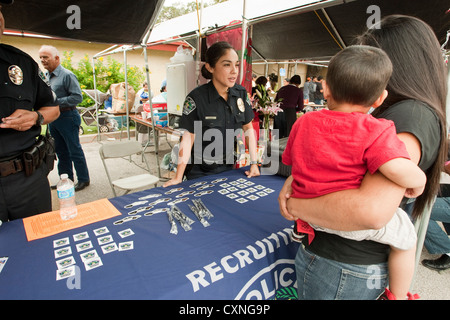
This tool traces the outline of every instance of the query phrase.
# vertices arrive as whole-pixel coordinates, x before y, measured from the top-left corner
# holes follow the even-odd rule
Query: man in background
[[[51,86],[56,95],[61,114],[59,118],[50,125],[50,132],[55,140],[55,147],[58,160],[58,175],[66,173],[71,180],[74,181],[74,176],[73,167],[75,168],[77,176],[77,182],[75,185],[75,191],[79,191],[90,185],[89,173],[85,156],[79,138],[79,127],[81,123],[81,118],[76,107],[83,99],[79,83],[75,75],[70,71],[61,66],[58,50],[55,47],[43,45],[39,52],[41,63],[48,72],[48,78]],[[56,184],[51,188],[56,190]]]

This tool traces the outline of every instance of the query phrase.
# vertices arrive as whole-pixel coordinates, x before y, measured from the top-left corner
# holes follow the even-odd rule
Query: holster
[[[39,156],[39,152],[35,145],[22,154],[23,162],[25,174],[27,176],[29,176],[33,174],[36,168],[38,168],[38,165],[40,161]]]
[[[41,165],[43,160],[46,165],[48,172],[52,171],[54,167],[54,163],[56,159],[55,145],[54,138],[47,132],[48,133],[44,136],[45,135],[40,135],[35,146],[36,146],[39,151],[41,161],[39,165]]]

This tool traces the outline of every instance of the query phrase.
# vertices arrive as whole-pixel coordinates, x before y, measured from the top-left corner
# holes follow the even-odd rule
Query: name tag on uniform
[[[205,116],[205,120],[214,120],[218,118],[215,116]]]

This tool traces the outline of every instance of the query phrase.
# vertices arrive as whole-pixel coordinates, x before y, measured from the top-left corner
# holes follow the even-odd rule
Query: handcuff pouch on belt
[[[33,174],[36,168],[38,168],[41,163],[42,163],[42,159],[39,158],[39,151],[36,145],[23,152],[22,156],[25,174],[27,176],[29,176]]]
[[[36,141],[36,144],[24,152],[22,156],[23,160],[25,175],[29,176],[34,173],[35,170],[41,166],[44,161],[47,169],[47,173],[53,170],[54,166],[54,162],[56,159],[54,140],[54,138],[49,134],[47,129],[46,135],[40,135]]]
[[[43,154],[43,158],[42,158],[46,165],[48,172],[52,171],[54,167],[55,159],[56,161],[55,140],[49,133],[48,125],[46,131],[45,135],[40,135],[37,141],[39,142],[42,141],[44,145]]]

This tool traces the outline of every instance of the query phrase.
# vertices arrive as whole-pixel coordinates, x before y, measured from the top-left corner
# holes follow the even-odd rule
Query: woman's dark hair
[[[268,82],[267,77],[263,76],[258,77],[255,81],[255,84],[258,85],[263,85],[261,86],[265,87],[267,83]]]
[[[290,84],[300,85],[301,83],[301,77],[298,75],[294,75],[289,81]]]
[[[427,183],[423,194],[416,199],[413,213],[413,217],[419,216],[427,205],[431,204],[431,202],[438,193],[440,181],[440,176],[447,154],[447,142],[446,113],[445,109],[447,88],[446,67],[441,52],[439,43],[431,27],[421,20],[413,17],[400,15],[392,15],[384,18],[380,23],[380,28],[370,29],[358,39],[359,44],[368,45],[381,48],[387,53],[393,65],[393,73],[387,86],[389,94],[383,105],[376,109],[373,114],[375,117],[394,104],[402,100],[411,99],[423,102],[433,109],[440,121],[441,138],[438,156],[433,166],[426,171]]]
[[[212,46],[208,48],[205,54],[205,62],[209,64],[210,66],[214,68],[218,60],[225,54],[227,50],[234,49],[228,42],[222,41],[221,42],[217,42],[212,45]],[[212,79],[212,74],[207,70],[205,65],[203,65],[201,70],[202,76],[206,79]]]

